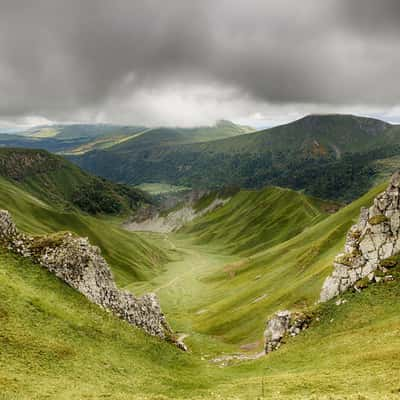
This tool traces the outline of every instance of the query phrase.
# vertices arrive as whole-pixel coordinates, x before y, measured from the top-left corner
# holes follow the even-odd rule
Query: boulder
[[[280,347],[285,336],[295,336],[308,327],[311,319],[309,315],[299,312],[292,312],[288,310],[283,310],[274,314],[272,318],[267,321],[267,325],[264,334],[264,349],[266,354],[278,349]]]

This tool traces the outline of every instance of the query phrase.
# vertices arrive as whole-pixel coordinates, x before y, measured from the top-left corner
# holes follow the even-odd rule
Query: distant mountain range
[[[397,159],[400,155],[400,126],[389,124],[379,120],[349,115],[311,115],[288,124],[256,132],[203,143],[183,143],[179,131],[159,130],[150,135],[144,134],[105,149],[91,151],[79,156],[71,157],[72,161],[89,171],[116,181],[137,184],[145,182],[162,182],[186,186],[211,188],[226,185],[236,185],[248,188],[258,188],[268,185],[275,185],[306,190],[307,193],[320,197],[344,201],[352,200],[373,186],[376,180],[389,175],[397,165]]]
[[[18,134],[0,134],[0,146],[7,147],[42,148],[65,156],[78,165],[90,172],[117,182],[139,185],[145,183],[159,183],[198,188],[215,188],[230,185],[253,189],[273,185],[302,190],[314,196],[347,202],[354,199],[391,174],[400,164],[400,125],[393,125],[376,119],[347,115],[310,115],[288,124],[256,132],[250,127],[238,125],[228,121],[220,121],[213,126],[193,128],[148,128],[141,126],[93,125],[61,125],[37,127]]]
[[[203,142],[242,135],[254,131],[251,127],[234,124],[229,121],[222,120],[211,126],[204,126],[192,128],[150,128],[143,126],[129,126],[105,124],[80,124],[40,126],[31,128],[21,131],[13,132],[8,129],[0,130],[0,146],[8,147],[40,148],[53,152],[65,154],[82,154],[88,151],[98,149],[104,149],[144,135],[143,141],[147,143],[158,143],[162,141],[173,143],[186,143]]]

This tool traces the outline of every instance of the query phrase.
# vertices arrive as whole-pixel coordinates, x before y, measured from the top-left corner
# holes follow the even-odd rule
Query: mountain
[[[77,208],[82,211],[92,214],[126,214],[136,210],[143,204],[149,203],[149,198],[141,191],[130,186],[116,184],[89,174],[83,171],[75,165],[61,157],[54,155],[43,150],[38,150],[3,148],[0,152],[0,175],[42,200],[66,210]]]
[[[41,148],[55,153],[68,154],[83,154],[91,150],[100,149],[105,149],[129,140],[132,147],[133,140],[145,134],[144,142],[156,145],[160,144],[204,142],[248,133],[254,131],[251,127],[239,125],[223,120],[212,126],[204,126],[192,128],[167,128],[163,127],[155,128],[149,128],[142,126],[127,126],[107,124],[77,124],[40,126],[12,133],[0,131],[0,147]]]
[[[268,185],[274,185],[288,187],[298,190],[302,189],[314,196],[344,201],[350,201],[363,193],[375,183],[375,178],[385,171],[384,178],[392,171],[390,160],[400,154],[400,127],[374,119],[347,115],[311,115],[291,123],[262,131],[204,143],[180,143],[179,131],[174,133],[172,142],[164,140],[159,143],[151,143],[142,137],[122,143],[104,150],[88,152],[70,159],[87,170],[116,181],[135,184],[158,182],[187,186],[209,188],[232,184],[248,188],[258,188]]]

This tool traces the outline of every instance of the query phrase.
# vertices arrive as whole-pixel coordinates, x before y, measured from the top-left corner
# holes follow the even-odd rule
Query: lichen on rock
[[[151,293],[138,298],[126,291],[122,291],[117,288],[110,269],[99,248],[90,244],[87,238],[81,238],[67,232],[37,237],[29,236],[18,231],[8,211],[0,209],[0,243],[10,250],[25,257],[29,257],[88,298],[92,302],[110,311],[130,324],[140,328],[150,335],[174,341],[172,332],[161,309],[157,296]]]
[[[338,255],[334,261],[334,269],[331,275],[326,278],[320,296],[320,301],[325,302],[354,286],[357,290],[365,286],[365,280],[375,280],[376,272],[383,268],[383,260],[387,259],[400,252],[400,173],[396,172],[392,177],[387,189],[376,197],[373,205],[368,209],[362,207],[358,223],[351,227],[346,237],[344,252]],[[362,281],[360,285],[356,286],[358,281]]]

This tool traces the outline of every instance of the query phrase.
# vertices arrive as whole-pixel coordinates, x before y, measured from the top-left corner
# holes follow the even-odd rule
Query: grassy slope
[[[324,305],[321,310],[320,321],[315,321],[311,328],[299,336],[291,340],[277,352],[257,361],[231,368],[230,372],[236,377],[230,386],[223,386],[224,394],[246,392],[247,399],[265,398],[272,399],[354,400],[389,399],[398,399],[400,391],[400,337],[398,333],[400,329],[400,305],[398,301],[400,290],[399,281],[383,285],[374,285],[360,294],[347,293],[344,297],[349,302],[338,307],[333,301]],[[264,396],[262,396],[262,380],[264,384]]]
[[[189,236],[183,233],[168,237],[172,244],[183,256],[167,266],[166,271],[149,281],[138,284],[133,283],[130,287],[136,291],[156,290],[167,314],[178,327],[193,335],[188,340],[194,347],[206,345],[202,342],[206,336],[215,339],[220,345],[237,346],[257,342],[262,338],[265,320],[276,310],[288,308],[293,309],[313,305],[317,299],[324,279],[330,272],[333,259],[342,249],[346,232],[358,215],[361,206],[369,205],[377,194],[383,190],[385,186],[379,186],[357,201],[304,230],[289,240],[285,240],[285,236],[290,234],[289,230],[281,236],[282,241],[251,256],[228,255],[221,240],[219,244],[199,244],[195,232]],[[245,239],[235,237],[234,229],[240,231],[242,215],[239,211],[235,214],[239,221],[230,221],[226,230],[227,242],[231,242],[231,251],[237,245],[241,246]],[[229,211],[229,203],[222,208],[214,212],[215,216],[223,215],[225,206]],[[252,233],[257,238],[257,228]],[[210,351],[214,350],[214,344],[210,345]]]
[[[209,387],[212,381],[206,365],[176,349],[171,345],[148,336],[91,304],[79,294],[43,269],[10,255],[0,253],[0,399],[8,399],[97,399],[110,397],[114,399],[154,399],[157,394],[170,393],[172,398],[182,393]]]
[[[277,399],[355,399],[397,399],[400,391],[399,375],[400,371],[400,306],[398,301],[400,286],[398,282],[372,286],[359,295],[346,294],[347,303],[339,307],[331,303],[324,306],[319,319],[308,331],[293,339],[277,352],[259,360],[221,369],[201,360],[198,353],[185,354],[167,344],[145,335],[86,301],[83,297],[43,269],[19,258],[0,251],[0,398],[6,400],[61,399],[201,399],[247,400],[260,398]]]
[[[370,205],[374,197],[385,188],[385,185],[380,185],[357,201],[353,203],[289,240],[256,254],[229,268],[225,268],[205,278],[210,282],[210,286],[217,288],[210,299],[209,312],[196,318],[196,327],[202,332],[217,335],[224,335],[224,340],[235,343],[240,343],[246,340],[257,339],[262,332],[262,321],[277,309],[311,307],[318,298],[324,278],[329,274],[334,256],[342,250],[346,232],[358,217],[360,207]],[[262,296],[267,296],[260,301],[253,302]]]
[[[42,150],[9,148],[0,150],[0,175],[8,179],[23,189],[44,201],[65,210],[70,210],[77,207],[75,196],[77,191],[89,190],[93,187],[97,187],[103,195],[112,200],[114,204],[118,204],[122,213],[126,213],[135,207],[132,198],[136,198],[138,202],[148,202],[145,194],[140,191],[130,187],[124,187],[89,174],[73,164],[59,156],[54,155]],[[101,206],[103,199],[92,194],[92,205]],[[131,193],[131,198],[126,194]]]
[[[317,141],[323,152],[333,151],[341,153],[366,151],[384,143],[399,143],[400,138],[399,131],[396,127],[375,119],[359,117],[351,115],[310,115],[290,123],[249,134],[221,140],[215,143],[201,145],[201,151],[207,151],[225,153],[262,153],[266,151],[280,152],[278,151],[300,150],[305,151],[314,147],[315,141]]]
[[[147,278],[155,274],[168,257],[159,247],[149,243],[136,234],[128,232],[119,228],[120,220],[107,217],[93,217],[76,212],[63,212],[28,193],[21,188],[7,180],[0,178],[0,207],[7,209],[11,212],[18,226],[26,232],[38,234],[64,230],[71,230],[82,236],[87,236],[95,244],[101,247],[104,255],[112,267],[119,284],[124,285],[134,280]]]
[[[285,241],[298,234],[306,228],[320,221],[328,215],[326,211],[335,206],[334,205],[291,190],[273,187],[257,191],[242,190],[237,194],[224,206],[209,214],[197,219],[185,228],[183,232],[195,235],[199,243],[207,243],[211,242],[220,244],[225,250],[242,255],[250,255]]]

